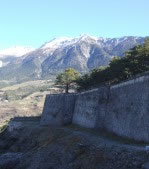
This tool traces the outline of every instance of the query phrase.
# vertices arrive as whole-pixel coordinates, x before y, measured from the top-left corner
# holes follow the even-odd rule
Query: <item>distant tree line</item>
[[[85,90],[98,86],[102,84],[108,83],[110,84],[117,83],[121,81],[125,80],[132,77],[137,74],[147,71],[149,71],[149,38],[146,38],[144,43],[145,44],[136,46],[125,53],[125,55],[123,58],[115,57],[111,60],[110,64],[106,67],[101,67],[93,69],[90,73],[84,75],[79,77],[76,81],[76,82],[78,86],[78,90]]]
[[[102,84],[114,84],[132,77],[137,74],[142,73],[146,71],[149,71],[149,38],[146,38],[144,43],[145,44],[136,46],[125,53],[125,56],[121,58],[116,56],[111,61],[108,66],[104,67],[100,66],[100,67],[94,69],[90,72],[81,76],[79,74],[77,71],[71,68],[66,69],[63,73],[59,74],[56,78],[56,84],[59,85],[63,86],[65,89],[65,93],[68,93],[69,89],[74,85],[78,85],[78,91],[85,90],[92,88],[97,87]]]

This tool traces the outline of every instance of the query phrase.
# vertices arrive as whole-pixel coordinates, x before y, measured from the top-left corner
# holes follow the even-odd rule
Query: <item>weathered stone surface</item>
[[[41,125],[55,125],[59,126],[71,123],[72,122],[72,118],[74,109],[75,101],[75,95],[73,94],[67,94],[69,95],[64,94],[60,94],[56,95],[57,94],[53,95],[48,95],[46,98],[46,99],[44,107],[43,114],[41,118]]]
[[[149,151],[149,146],[146,146],[145,149],[147,151]]]
[[[105,117],[103,125],[103,128],[107,129],[107,130],[117,134],[118,135],[128,137],[137,140],[149,141],[149,88],[149,75],[145,75],[135,79],[121,83],[117,85],[111,86],[109,95],[109,99],[107,103],[107,107],[105,109]]]
[[[149,169],[149,162],[145,162],[147,163],[143,164],[142,168],[145,169]]]
[[[149,81],[149,72],[147,72],[131,80],[129,80],[116,85],[103,87],[78,94],[64,95],[66,94],[52,95],[48,95],[46,99],[44,108],[41,120],[41,125],[61,125],[73,122],[72,123],[91,128],[102,128],[108,131],[116,134],[120,136],[126,137],[140,141],[145,141],[149,142]]]
[[[9,169],[14,169],[15,165],[19,163],[21,158],[22,158],[22,153],[7,153],[5,154],[4,154],[0,156],[0,168]]]
[[[92,90],[90,91],[79,94],[76,97],[76,102],[73,117],[73,122],[74,124],[78,124],[87,127],[92,128],[96,127],[97,119],[97,118],[99,115],[99,109],[100,109],[102,113],[102,107],[105,111],[105,103],[107,102],[108,96],[108,88],[106,87],[100,87],[102,88]],[[102,123],[102,121],[100,117],[100,122],[98,123]],[[102,124],[98,124],[101,126],[102,126]]]
[[[7,128],[9,132],[13,132],[11,131],[22,128],[22,122],[17,122],[11,121],[13,122],[9,123],[8,128]]]

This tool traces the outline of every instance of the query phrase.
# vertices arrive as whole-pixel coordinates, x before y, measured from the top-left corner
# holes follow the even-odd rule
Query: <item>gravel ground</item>
[[[89,129],[85,129],[77,127],[72,126],[68,126],[63,128],[49,127],[40,127],[38,122],[32,121],[26,122],[24,121],[22,126],[17,129],[11,130],[11,132],[7,129],[1,133],[0,138],[0,169],[141,169],[145,168],[145,164],[149,159],[149,153],[145,151],[144,144],[128,142],[126,143],[119,139],[115,137],[113,138],[106,135],[100,134],[100,131],[93,131]]]

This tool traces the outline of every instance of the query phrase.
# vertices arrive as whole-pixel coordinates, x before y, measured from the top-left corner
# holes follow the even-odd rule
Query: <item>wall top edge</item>
[[[135,76],[131,78],[120,82],[121,83],[114,84],[110,86],[111,85],[102,85],[93,89],[92,89],[78,93],[73,93],[65,94],[67,93],[53,94],[49,94],[46,96],[64,96],[62,95],[69,96],[73,96],[83,94],[94,92],[95,92],[102,88],[111,88],[111,89],[127,85],[140,82],[144,81],[149,80],[149,71],[142,73]]]

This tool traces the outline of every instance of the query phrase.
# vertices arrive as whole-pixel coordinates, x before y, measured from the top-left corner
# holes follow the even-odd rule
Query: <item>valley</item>
[[[0,114],[0,127],[7,123],[12,118],[18,116],[22,117],[27,116],[37,116],[41,114],[43,107],[46,94],[55,93],[57,93],[61,91],[56,87],[55,87],[53,82],[49,80],[37,80],[35,81],[30,81],[18,84],[13,85],[6,87],[0,89],[0,105],[1,109]]]

